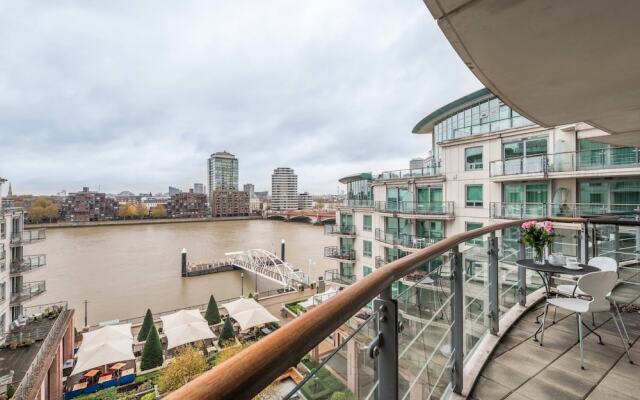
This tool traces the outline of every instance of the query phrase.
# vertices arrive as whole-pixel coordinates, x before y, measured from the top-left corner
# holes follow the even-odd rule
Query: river
[[[141,225],[47,229],[47,240],[25,247],[25,254],[47,254],[47,265],[26,275],[25,281],[46,280],[46,292],[24,305],[28,306],[67,300],[71,308],[75,308],[76,324],[84,326],[84,301],[87,300],[87,317],[89,325],[110,320],[142,316],[148,307],[157,312],[206,303],[211,293],[219,300],[235,297],[255,291],[256,284],[254,274],[245,273],[244,280],[238,271],[186,278],[180,277],[180,253],[183,248],[188,249],[189,262],[203,262],[223,258],[226,252],[261,248],[279,254],[281,239],[286,241],[286,260],[306,273],[311,259],[311,275],[314,280],[327,269],[336,268],[323,258],[323,246],[335,245],[335,239],[324,235],[322,227],[308,224],[265,220],[248,220],[150,225]],[[278,287],[274,283],[259,279],[258,290],[263,291]]]

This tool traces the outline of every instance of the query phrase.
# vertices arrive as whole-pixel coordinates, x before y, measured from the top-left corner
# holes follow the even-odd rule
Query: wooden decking
[[[622,313],[632,343],[631,354],[635,364],[629,363],[613,321],[608,314],[596,314],[596,332],[603,336],[604,345],[599,345],[596,337],[589,333],[584,339],[585,370],[580,370],[580,358],[575,315],[558,310],[556,325],[552,325],[548,316],[543,348],[532,338],[538,326],[534,320],[541,310],[536,307],[515,324],[500,343],[482,371],[470,396],[474,400],[495,399],[524,400],[562,399],[615,400],[640,399],[640,315],[638,311]],[[619,304],[640,304],[640,286],[621,285],[613,292]],[[586,320],[592,328],[590,315]]]

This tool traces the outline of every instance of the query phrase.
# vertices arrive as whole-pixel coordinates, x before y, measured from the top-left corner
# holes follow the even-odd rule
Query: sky
[[[110,193],[128,190],[135,192],[166,192],[169,185],[187,189],[197,182],[206,182],[206,160],[212,152],[226,150],[238,156],[240,184],[253,183],[257,190],[270,190],[270,176],[275,167],[292,167],[299,174],[299,192],[337,193],[339,178],[353,173],[407,168],[411,157],[425,157],[431,145],[429,136],[410,133],[418,121],[438,107],[482,87],[452,49],[421,0],[345,0],[126,1],[0,1],[0,176],[11,181],[14,193],[52,194],[62,190],[76,191],[85,186]]]

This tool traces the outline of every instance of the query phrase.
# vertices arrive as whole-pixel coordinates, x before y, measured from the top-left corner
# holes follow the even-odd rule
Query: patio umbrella
[[[175,326],[188,323],[205,321],[200,311],[196,309],[190,310],[181,310],[169,315],[163,316],[161,318],[163,325],[163,330],[165,330],[169,327]]]
[[[73,375],[95,368],[104,366],[108,364],[135,359],[132,349],[133,340],[123,339],[118,340],[112,340],[108,342],[98,343],[88,346],[82,345],[78,355],[77,361],[71,375]]]
[[[189,323],[177,325],[164,330],[168,342],[167,349],[171,349],[182,345],[206,339],[215,339],[215,336],[209,327],[208,323],[204,322],[189,322]]]
[[[240,326],[241,330],[245,330],[253,327],[263,325],[267,323],[280,321],[261,306],[261,308],[257,309],[252,309],[244,311],[238,313],[230,314],[231,318],[235,320]]]
[[[133,340],[133,336],[131,332],[131,324],[109,325],[96,330],[83,333],[83,337],[81,349],[86,346],[98,343],[98,344],[114,340],[128,339]]]
[[[255,309],[264,308],[260,304],[253,299],[241,298],[240,299],[227,303],[223,304],[223,306],[227,311],[231,315],[240,312]]]

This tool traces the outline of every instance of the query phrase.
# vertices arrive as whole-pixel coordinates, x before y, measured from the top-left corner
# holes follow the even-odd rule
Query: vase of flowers
[[[548,221],[543,222],[529,221],[522,224],[522,236],[525,244],[533,248],[534,254],[534,262],[537,264],[545,264],[545,249],[553,243],[553,224]]]

